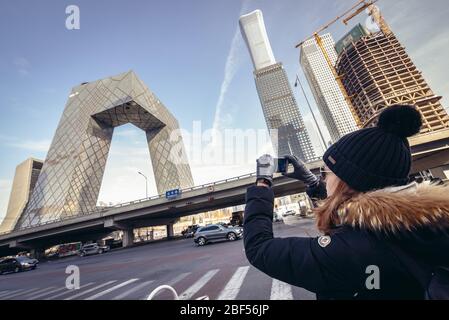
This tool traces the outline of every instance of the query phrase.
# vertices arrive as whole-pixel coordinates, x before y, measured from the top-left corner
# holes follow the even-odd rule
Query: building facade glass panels
[[[123,124],[132,123],[146,132],[147,138],[157,189],[160,194],[170,189],[192,187],[193,181],[177,121],[160,101],[143,83],[134,72],[130,71],[120,75],[80,85],[73,88],[57,129],[41,171],[26,209],[20,219],[17,228],[26,228],[75,216],[88,214],[98,211],[96,204],[111,143],[114,128]]]

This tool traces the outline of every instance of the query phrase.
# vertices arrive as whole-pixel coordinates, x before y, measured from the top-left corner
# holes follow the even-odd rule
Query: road
[[[36,270],[0,276],[0,300],[18,299],[23,300],[65,300],[98,300],[145,299],[151,291],[160,285],[172,285],[182,299],[194,299],[207,295],[210,299],[243,300],[295,299],[302,300],[315,299],[315,295],[303,289],[286,284],[271,278],[249,265],[244,252],[242,240],[209,244],[203,247],[197,247],[191,238],[171,241],[164,241],[131,248],[115,250],[101,255],[94,255],[81,258],[77,256],[41,263]],[[302,236],[315,236],[314,220],[295,217],[287,217],[284,224],[278,222],[274,226],[275,237]],[[80,275],[80,289],[67,289],[65,285],[67,277],[66,268],[72,265],[79,267]],[[173,299],[167,290],[153,297],[157,299]]]

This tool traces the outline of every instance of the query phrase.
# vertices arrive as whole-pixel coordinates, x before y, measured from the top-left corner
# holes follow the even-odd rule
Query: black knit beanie
[[[323,159],[328,168],[353,189],[362,192],[394,186],[406,185],[411,167],[412,158],[409,144],[407,138],[419,132],[422,125],[421,115],[413,106],[405,105],[395,105],[385,109],[380,115],[378,123],[376,127],[358,130],[343,137],[325,152]]]

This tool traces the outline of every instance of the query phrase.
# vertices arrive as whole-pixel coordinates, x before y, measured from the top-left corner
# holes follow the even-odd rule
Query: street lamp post
[[[143,173],[139,172],[137,173],[141,175],[145,178],[146,184],[146,198],[148,198],[148,180],[147,178]]]
[[[315,116],[312,110],[311,106],[304,89],[298,75],[296,73],[296,80],[294,86],[297,87],[299,83],[299,85],[306,100],[308,106],[311,113],[316,126],[319,132],[320,137],[322,142],[325,149],[326,151],[327,145],[324,138],[324,137],[320,128],[318,124]]]

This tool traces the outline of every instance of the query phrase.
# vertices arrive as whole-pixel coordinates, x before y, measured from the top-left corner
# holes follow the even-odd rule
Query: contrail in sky
[[[225,103],[225,98],[231,83],[241,62],[241,58],[238,53],[241,52],[243,42],[238,25],[237,25],[231,44],[231,45],[226,61],[223,81],[221,85],[220,94],[216,106],[214,122],[212,127],[214,131],[223,129],[223,127],[229,119],[230,115],[226,116],[223,112],[223,107]],[[248,9],[248,5],[251,0],[244,0],[241,8],[239,16],[245,13]],[[238,22],[236,19],[236,24]]]

